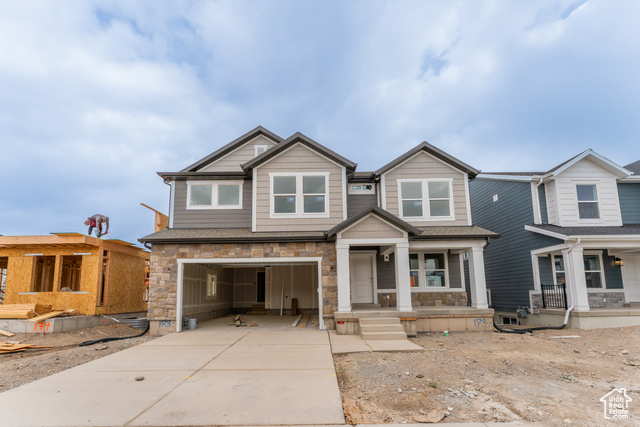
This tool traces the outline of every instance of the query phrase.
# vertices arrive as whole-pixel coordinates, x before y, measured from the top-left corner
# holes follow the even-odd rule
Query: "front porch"
[[[634,326],[640,325],[640,304],[636,303],[630,303],[629,307],[607,308],[593,308],[588,311],[571,311],[567,325],[569,328],[589,329],[608,328]],[[523,325],[541,325],[560,326],[563,324],[566,311],[563,309],[539,309],[536,314],[530,315],[526,318],[521,320]]]
[[[340,335],[360,335],[359,319],[382,318],[399,318],[405,332],[409,336],[416,336],[418,332],[440,332],[447,331],[451,332],[492,330],[494,309],[479,309],[466,306],[454,307],[437,306],[427,307],[418,307],[410,311],[399,311],[394,308],[372,305],[368,306],[356,305],[350,312],[336,312],[334,316],[336,323],[336,332]]]

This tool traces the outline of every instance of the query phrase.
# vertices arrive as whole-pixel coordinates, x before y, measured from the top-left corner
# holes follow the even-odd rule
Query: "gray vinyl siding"
[[[603,252],[603,266],[605,277],[606,289],[623,289],[623,281],[621,272],[621,268],[614,266],[614,261],[615,257],[609,255],[606,249]]]
[[[377,267],[377,285],[378,289],[383,289],[387,290],[392,289],[396,290],[395,275],[395,261],[394,254],[389,254],[389,261],[384,261],[384,257],[378,253],[376,261]]]
[[[618,183],[618,190],[622,220],[623,224],[640,224],[640,184],[636,183]]]
[[[455,289],[462,289],[463,285],[461,276],[460,263],[460,254],[449,254],[448,258],[449,278],[449,287]]]
[[[473,218],[475,224],[486,229],[499,233],[501,237],[491,241],[484,253],[487,288],[491,290],[493,309],[513,312],[519,307],[529,306],[529,291],[534,289],[530,250],[563,243],[563,241],[524,230],[524,225],[533,223],[533,210],[530,183],[522,182],[477,179],[471,182],[470,191]],[[495,193],[500,197],[496,203],[492,199]]]
[[[553,272],[552,259],[551,255],[546,257],[538,257],[539,269],[540,279],[540,283],[544,285],[553,285],[554,283]]]
[[[355,215],[363,210],[372,204],[377,205],[377,194],[347,194],[347,212],[349,218]]]
[[[544,185],[540,185],[538,188],[539,205],[540,205],[541,220],[542,224],[549,224],[547,209],[547,206],[545,189]]]
[[[252,182],[247,180],[243,184],[243,196],[242,209],[210,209],[186,210],[187,198],[187,181],[176,181],[174,211],[173,228],[251,228],[252,206],[251,204]]]

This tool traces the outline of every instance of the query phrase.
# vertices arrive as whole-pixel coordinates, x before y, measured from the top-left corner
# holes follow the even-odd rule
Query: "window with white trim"
[[[597,186],[595,185],[588,185],[578,184],[576,187],[579,215],[580,219],[596,219],[600,218],[599,213]]]
[[[207,296],[214,296],[216,295],[216,291],[217,277],[215,274],[208,274],[207,277]]]
[[[604,283],[603,279],[602,262],[601,254],[592,254],[583,254],[584,267],[585,273],[586,285],[588,289],[599,288],[603,288]]]
[[[374,184],[350,184],[349,187],[349,194],[375,194],[375,191]]]
[[[264,152],[268,149],[268,145],[254,145],[254,157],[256,157]]]
[[[441,253],[417,252],[419,253],[409,253],[410,285],[413,289],[420,289],[424,290],[442,288],[449,288],[447,266],[448,268],[447,253]]]
[[[320,173],[276,174],[270,174],[271,182],[271,213],[272,217],[289,217],[293,216],[308,217],[325,217],[329,215],[328,202],[328,183],[329,173],[318,172]]]
[[[563,255],[554,255],[554,265],[553,263],[555,285],[566,285],[566,279],[564,261]]]
[[[405,219],[426,220],[454,220],[452,188],[452,179],[407,179],[405,180],[398,180],[398,189],[400,202],[399,205],[400,216]]]
[[[242,181],[218,181],[214,182],[208,181],[191,181],[187,183],[187,209],[242,209]]]

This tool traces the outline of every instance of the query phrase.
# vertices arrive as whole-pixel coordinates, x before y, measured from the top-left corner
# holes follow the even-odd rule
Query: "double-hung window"
[[[566,275],[565,270],[564,259],[562,255],[554,255],[554,263],[555,285],[566,285]]]
[[[187,209],[242,209],[242,181],[192,181],[187,183]]]
[[[289,217],[293,216],[308,217],[325,217],[329,215],[328,198],[328,185],[329,173],[300,173],[296,174],[271,174],[271,213],[272,217]]]
[[[398,180],[400,204],[400,215],[402,218],[418,220],[454,220],[452,188],[452,179],[407,179],[405,180]]]
[[[584,185],[580,184],[576,186],[578,204],[579,218],[582,219],[599,219],[599,213],[597,186],[595,185]]]
[[[590,254],[586,253],[583,255],[584,267],[585,273],[586,285],[588,289],[595,288],[603,288],[604,286],[602,266],[601,258],[601,254],[597,253],[592,253]]]
[[[445,288],[449,287],[448,281],[446,253],[431,253],[419,252],[419,253],[409,253],[410,286],[415,289],[430,289]]]

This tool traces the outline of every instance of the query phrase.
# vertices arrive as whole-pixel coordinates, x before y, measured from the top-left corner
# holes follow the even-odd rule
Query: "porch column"
[[[567,252],[563,251],[565,263],[565,273],[568,273],[567,282],[568,286],[567,290],[568,306],[574,305],[574,311],[589,311],[589,305],[583,257],[583,249],[579,246]]]
[[[409,251],[409,243],[401,243],[396,244],[395,253],[396,290],[397,308],[398,311],[411,311],[412,308],[410,282]]]
[[[488,308],[486,287],[485,270],[484,266],[483,249],[482,247],[473,247],[468,251],[469,257],[469,268],[470,286],[472,306],[473,308],[484,309]]]
[[[351,312],[350,284],[350,272],[349,249],[349,245],[336,244],[337,260],[337,282],[338,304],[338,312]]]

